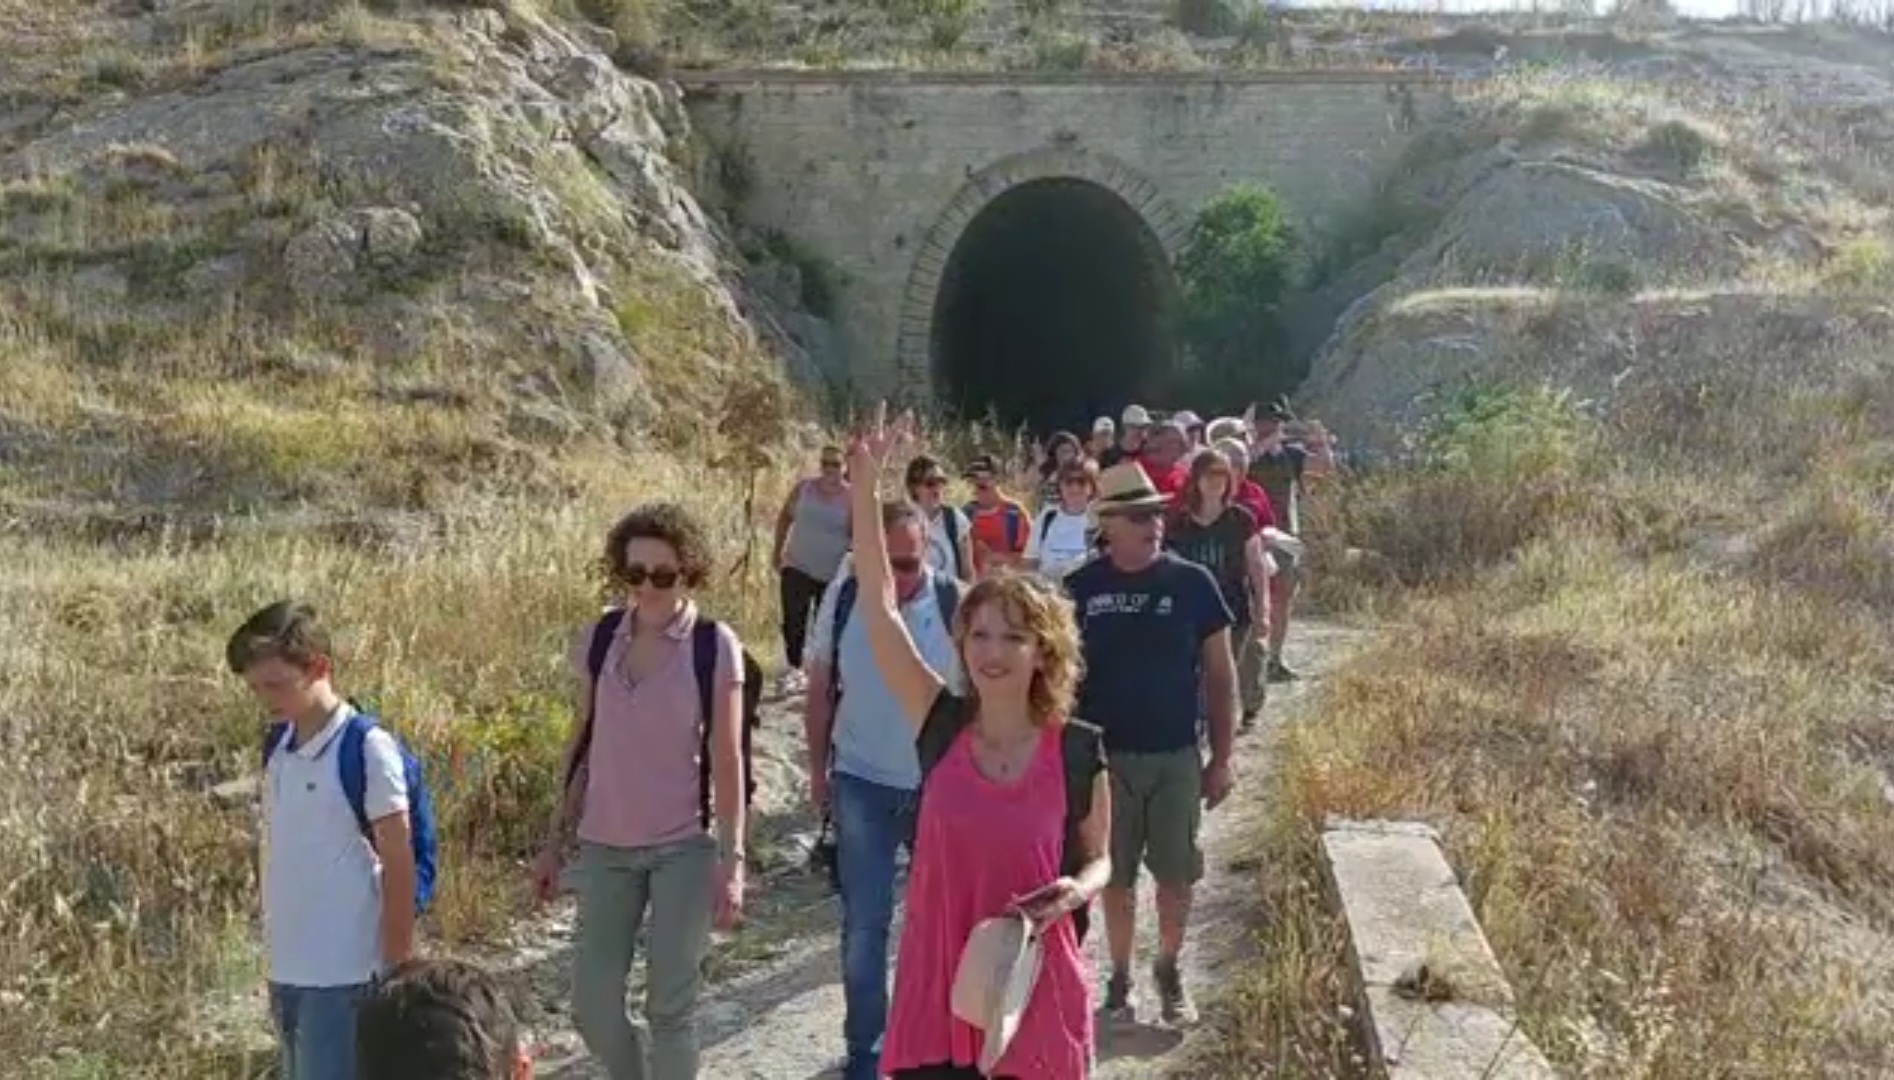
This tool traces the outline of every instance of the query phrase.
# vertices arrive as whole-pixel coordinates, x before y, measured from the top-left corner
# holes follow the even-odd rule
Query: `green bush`
[[[1292,391],[1307,371],[1287,356],[1287,332],[1282,317],[1282,300],[1293,284],[1296,237],[1278,199],[1270,191],[1239,185],[1202,207],[1191,227],[1176,265],[1183,294],[1183,328],[1196,362],[1190,396],[1207,406],[1234,406]]]

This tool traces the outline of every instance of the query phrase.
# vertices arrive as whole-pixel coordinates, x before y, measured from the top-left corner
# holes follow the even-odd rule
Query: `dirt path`
[[[839,1075],[843,1002],[837,962],[837,907],[806,874],[785,863],[758,890],[751,929],[715,951],[712,983],[701,1017],[705,1080],[817,1080]],[[1206,1010],[1217,1004],[1212,988],[1224,985],[1249,952],[1258,897],[1247,886],[1255,873],[1240,854],[1263,812],[1260,794],[1267,744],[1280,723],[1299,718],[1320,678],[1360,636],[1355,632],[1321,624],[1298,625],[1290,651],[1290,662],[1306,675],[1302,682],[1272,689],[1266,724],[1238,743],[1238,788],[1231,801],[1206,819],[1205,838],[1209,874],[1199,895],[1191,946],[1185,957],[1187,983]],[[563,1019],[571,914],[565,910],[526,930],[526,938],[538,940],[537,951],[516,958],[530,981],[541,1053],[539,1075],[566,1080],[606,1080]],[[1191,1036],[1143,1025],[1101,1028],[1099,1066],[1093,1080],[1128,1080],[1165,1075]],[[1139,1015],[1155,1015],[1146,971],[1155,942],[1148,878],[1141,889],[1137,977]],[[1094,964],[1104,969],[1102,921],[1091,939]],[[786,713],[775,723],[795,723]]]

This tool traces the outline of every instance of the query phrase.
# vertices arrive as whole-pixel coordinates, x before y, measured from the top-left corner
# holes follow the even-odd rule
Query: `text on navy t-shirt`
[[[1163,753],[1191,748],[1197,744],[1202,644],[1207,637],[1231,626],[1232,619],[1215,580],[1205,568],[1164,552],[1149,566],[1135,573],[1118,570],[1108,559],[1098,558],[1072,571],[1064,581],[1080,625],[1086,673],[1078,696],[1077,715],[1103,729],[1108,752]]]

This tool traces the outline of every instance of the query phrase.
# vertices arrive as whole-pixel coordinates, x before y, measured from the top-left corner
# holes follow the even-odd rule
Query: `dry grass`
[[[214,809],[206,789],[253,767],[259,715],[219,663],[222,637],[252,608],[286,594],[312,599],[344,635],[343,689],[376,702],[426,755],[442,802],[444,886],[429,933],[451,947],[511,924],[521,900],[517,863],[548,811],[553,763],[567,723],[566,647],[601,597],[592,571],[605,527],[632,503],[679,499],[710,523],[724,569],[706,605],[771,656],[773,592],[758,543],[798,456],[802,406],[704,288],[657,264],[624,263],[620,320],[661,410],[638,430],[593,413],[541,370],[529,402],[518,379],[540,357],[493,354],[443,310],[425,312],[430,329],[396,360],[378,353],[346,310],[273,319],[235,307],[215,314],[89,295],[80,274],[198,251],[223,223],[187,219],[161,200],[52,178],[8,186],[0,198],[46,223],[31,244],[5,254],[7,313],[0,321],[0,705],[13,720],[0,729],[0,925],[0,1039],[33,1076],[198,1078],[239,1075],[219,1037],[230,1024],[206,1007],[255,982],[253,833],[249,813]],[[260,161],[245,179],[246,209],[260,218],[299,214],[314,206],[307,176]],[[166,169],[149,151],[126,147],[121,168]]]
[[[9,714],[0,786],[9,795],[0,819],[0,919],[11,929],[0,948],[8,1005],[0,1010],[0,1041],[28,1060],[81,1048],[117,1076],[208,1076],[207,1064],[183,1049],[207,994],[256,974],[233,964],[255,915],[250,815],[214,811],[203,789],[250,767],[259,725],[255,707],[219,667],[220,643],[235,620],[276,596],[311,598],[343,633],[342,681],[346,692],[373,698],[427,754],[442,804],[445,880],[431,932],[449,944],[497,929],[517,913],[515,867],[548,809],[553,762],[565,730],[569,681],[561,662],[572,636],[601,599],[592,572],[602,531],[627,505],[654,498],[681,499],[712,524],[725,568],[753,560],[711,587],[707,606],[759,644],[771,640],[770,596],[754,546],[762,518],[743,504],[748,475],[595,443],[568,447],[514,482],[497,475],[441,493],[421,535],[349,543],[350,529],[244,527],[234,520],[215,538],[185,539],[159,529],[109,544],[35,526],[0,537],[0,704]],[[176,458],[181,451],[246,469],[256,490],[320,495],[328,511],[397,491],[405,478],[452,474],[452,450],[488,439],[475,418],[437,409],[385,414],[337,393],[312,403],[256,385],[163,386],[164,411],[119,414],[137,421],[113,450],[129,461]],[[3,403],[11,407],[21,370],[35,372],[32,399],[58,386],[58,367],[16,365],[7,353]],[[36,429],[58,439],[57,412],[0,407],[6,429],[32,416]],[[180,1048],[152,1071],[128,1065],[153,1044]],[[766,466],[757,478],[772,493],[787,477]],[[117,479],[110,471],[98,480],[102,499]],[[211,490],[243,481],[225,474]]]
[[[1336,570],[1320,594],[1332,603],[1373,595],[1391,628],[1331,681],[1315,717],[1288,736],[1278,777],[1281,816],[1262,841],[1273,866],[1264,963],[1246,988],[1232,1034],[1236,1057],[1255,1076],[1352,1076],[1357,1065],[1335,1022],[1347,998],[1336,926],[1304,884],[1324,816],[1421,818],[1437,824],[1520,999],[1528,1033],[1573,1076],[1663,1078],[1887,1075],[1894,1065],[1894,1002],[1884,993],[1894,941],[1894,814],[1888,799],[1894,627],[1894,374],[1876,348],[1860,358],[1859,375],[1800,384],[1741,385],[1683,433],[1628,402],[1615,422],[1587,421],[1553,399],[1529,396],[1487,410],[1442,443],[1442,468],[1343,487],[1324,504],[1330,552],[1344,542],[1380,551],[1391,594]]]

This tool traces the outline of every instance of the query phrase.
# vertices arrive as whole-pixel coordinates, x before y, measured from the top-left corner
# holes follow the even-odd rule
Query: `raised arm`
[[[907,418],[892,426],[887,423],[883,405],[871,429],[851,445],[851,531],[858,588],[857,607],[876,667],[908,724],[918,732],[944,685],[942,677],[924,662],[899,615],[894,583],[888,559],[883,509],[878,494],[878,483],[884,462],[892,450],[906,442],[911,423]]]

